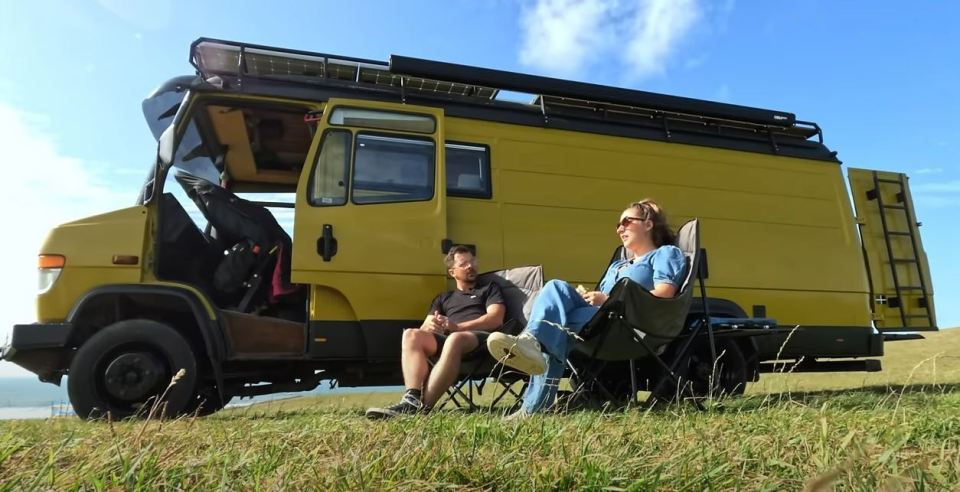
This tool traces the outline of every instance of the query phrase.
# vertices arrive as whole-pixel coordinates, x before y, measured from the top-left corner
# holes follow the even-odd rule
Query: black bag
[[[245,240],[236,244],[230,249],[226,251],[223,259],[217,267],[214,273],[214,289],[224,294],[234,294],[240,291],[244,284],[248,280],[257,261],[258,254],[254,251],[255,247],[251,241]]]

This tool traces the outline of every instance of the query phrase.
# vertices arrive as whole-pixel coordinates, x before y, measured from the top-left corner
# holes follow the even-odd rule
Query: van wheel
[[[82,418],[103,418],[120,419],[131,416],[146,417],[154,404],[166,389],[166,395],[153,415],[173,417],[183,414],[194,395],[197,377],[197,362],[189,343],[176,331],[167,325],[151,320],[135,319],[121,321],[110,325],[95,334],[80,347],[71,363],[67,381],[70,400],[76,414]],[[167,391],[170,381],[181,368],[186,373]]]
[[[693,349],[686,365],[686,374],[683,374],[685,382],[691,384],[694,396],[705,397],[722,398],[728,396],[743,395],[749,375],[748,365],[743,353],[739,346],[735,341],[728,339],[716,340],[716,352],[718,359],[715,366],[712,360],[709,346],[707,342],[697,344]]]
[[[216,385],[200,385],[191,400],[184,412],[186,415],[208,416],[224,408],[231,398],[228,394],[222,400]]]

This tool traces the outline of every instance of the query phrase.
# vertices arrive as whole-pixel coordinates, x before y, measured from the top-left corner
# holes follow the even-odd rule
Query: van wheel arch
[[[141,285],[137,284],[100,286],[86,293],[75,305],[66,320],[75,326],[70,342],[73,347],[80,347],[99,331],[115,323],[131,319],[146,319],[166,324],[179,333],[190,345],[196,355],[201,377],[212,378],[216,386],[222,388],[221,362],[226,356],[226,343],[216,320],[211,320],[201,299],[192,291],[174,286]]]

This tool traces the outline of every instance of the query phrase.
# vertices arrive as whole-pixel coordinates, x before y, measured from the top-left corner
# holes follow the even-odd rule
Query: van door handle
[[[327,262],[331,261],[332,257],[336,255],[338,247],[337,241],[333,233],[333,226],[329,224],[324,224],[322,228],[322,236],[317,241],[317,251],[322,257],[323,261]]]

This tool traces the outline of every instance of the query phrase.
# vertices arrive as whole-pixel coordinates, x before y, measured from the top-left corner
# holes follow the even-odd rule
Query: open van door
[[[922,245],[906,174],[858,169],[849,169],[848,173],[871,290],[872,307],[876,326],[880,331],[930,331],[937,330],[933,300],[933,292],[927,259]]]
[[[315,138],[298,185],[292,263],[292,281],[311,286],[309,354],[316,357],[353,357],[398,359],[402,328],[420,325],[433,297],[446,289],[446,270],[443,263],[447,235],[445,198],[443,109],[370,101],[329,99],[322,112],[306,116],[316,121]]]

